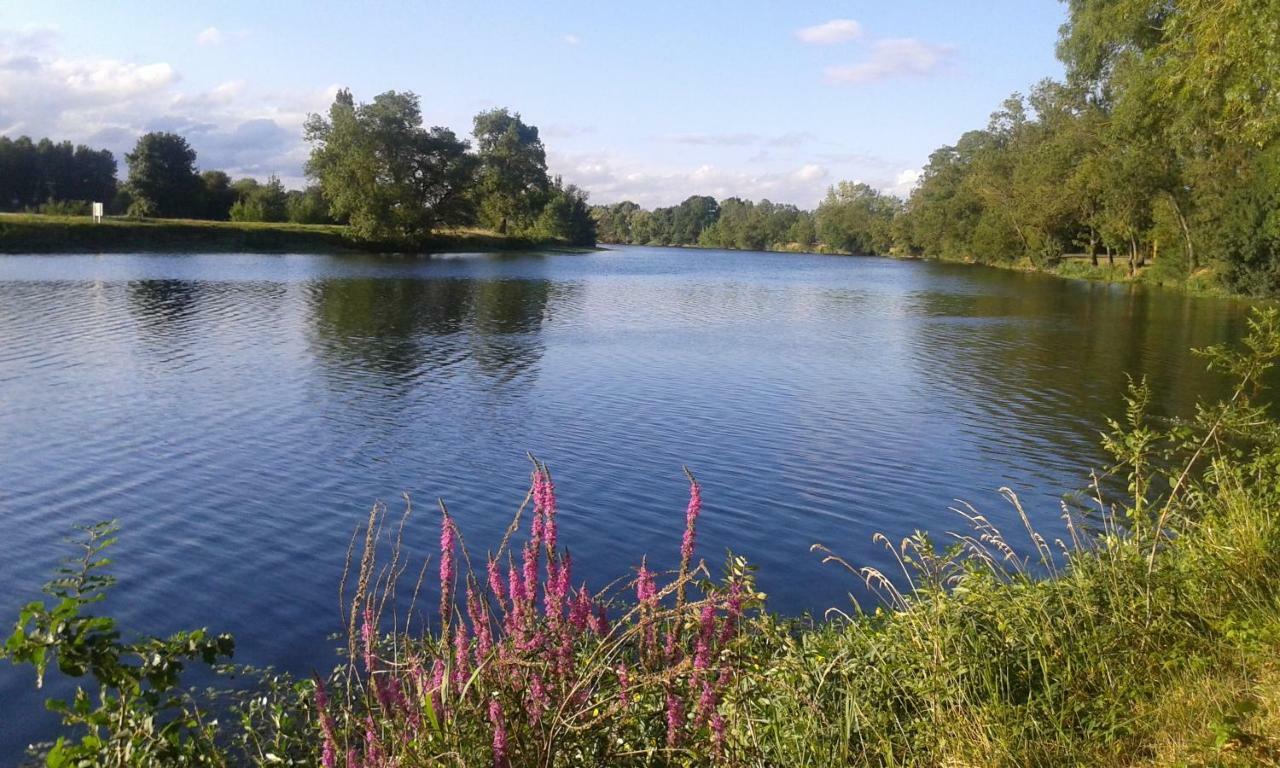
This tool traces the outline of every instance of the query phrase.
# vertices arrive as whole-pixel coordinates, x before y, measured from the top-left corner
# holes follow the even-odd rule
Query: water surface
[[[529,450],[552,466],[562,503],[562,538],[572,549],[577,573],[601,584],[643,556],[669,566],[677,552],[686,494],[680,466],[688,465],[703,481],[706,506],[699,551],[717,565],[728,548],[754,561],[773,608],[787,613],[843,606],[858,584],[808,552],[819,541],[861,563],[887,567],[891,561],[870,537],[957,529],[952,499],[968,499],[999,523],[1016,519],[995,492],[1006,484],[1020,493],[1036,522],[1054,531],[1062,492],[1084,486],[1090,469],[1104,464],[1097,440],[1103,414],[1118,414],[1126,374],[1149,376],[1162,412],[1189,414],[1195,398],[1221,386],[1187,350],[1240,336],[1246,309],[1241,303],[972,267],[879,259],[625,247],[591,254],[468,255],[430,258],[216,255],[0,256],[0,614],[6,625],[49,573],[71,524],[115,518],[123,525],[113,606],[127,628],[157,633],[201,625],[236,634],[240,661],[305,671],[329,667],[338,616],[337,588],[351,531],[373,502],[412,494],[419,512],[407,541],[414,554],[427,555],[437,539],[432,501],[444,497],[473,547],[493,547],[526,489]],[[0,763],[10,763],[23,743],[48,734],[28,670],[0,667]]]

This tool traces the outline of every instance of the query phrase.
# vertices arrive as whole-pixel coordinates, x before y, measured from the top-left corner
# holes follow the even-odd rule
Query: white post
[[[92,202],[92,216],[94,223],[101,223],[104,213],[104,204],[100,202]]]

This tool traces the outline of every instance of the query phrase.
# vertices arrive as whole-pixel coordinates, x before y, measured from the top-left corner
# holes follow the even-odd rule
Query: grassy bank
[[[443,230],[428,238],[410,243],[365,241],[352,237],[345,226],[249,222],[227,222],[196,220],[107,218],[99,225],[82,216],[53,216],[34,214],[0,214],[0,253],[39,253],[178,252],[266,252],[270,253],[397,252],[427,253],[525,249],[564,246],[560,241],[541,241],[503,235],[482,230],[463,229]]]
[[[1124,422],[1109,424],[1103,443],[1115,462],[1089,493],[1064,506],[1068,532],[1061,541],[1044,539],[1012,493],[1006,493],[1019,529],[1001,531],[970,506],[959,505],[953,534],[882,540],[902,565],[898,574],[856,568],[819,547],[836,577],[864,583],[881,598],[877,605],[845,606],[818,620],[768,614],[749,567],[735,556],[710,566],[696,555],[703,491],[691,474],[684,538],[663,561],[679,564],[661,573],[644,563],[604,589],[590,590],[572,575],[572,559],[557,537],[557,500],[549,471],[535,461],[530,491],[503,538],[484,553],[463,548],[460,522],[441,505],[430,527],[436,555],[426,564],[408,563],[402,543],[416,532],[412,516],[375,508],[354,539],[344,583],[346,649],[331,676],[300,681],[267,674],[252,692],[214,700],[179,693],[181,666],[229,656],[231,640],[202,632],[125,641],[112,620],[89,611],[106,586],[102,553],[115,534],[110,525],[93,528],[83,552],[49,588],[54,600],[29,604],[3,653],[42,672],[51,664],[87,683],[84,694],[60,707],[69,735],[49,752],[51,765],[314,765],[371,768],[422,766],[726,765],[731,766],[1247,766],[1280,764],[1280,425],[1267,414],[1261,382],[1280,353],[1280,311],[1257,311],[1243,349],[1210,349],[1208,363],[1236,382],[1226,401],[1205,404],[1190,422],[1163,425],[1146,416],[1151,392],[1135,383]],[[438,585],[439,603],[416,600],[426,577]],[[1113,499],[1100,489],[1127,487]]]

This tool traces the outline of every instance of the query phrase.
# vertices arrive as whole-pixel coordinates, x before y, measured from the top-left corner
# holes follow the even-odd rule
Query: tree
[[[200,201],[203,184],[195,169],[196,153],[182,136],[166,132],[151,132],[139,138],[133,151],[125,155],[129,170],[128,184],[133,198],[132,213],[148,216],[167,217],[188,217],[201,215]]]
[[[468,144],[443,127],[424,128],[418,97],[414,93],[389,91],[377,96],[371,103],[356,105],[349,90],[338,93],[327,117],[311,114],[306,124],[306,138],[313,146],[306,173],[317,181],[334,215],[347,219],[356,235],[372,239],[414,239],[427,235],[437,226],[462,224],[470,219],[472,208],[468,193],[475,175],[476,158],[467,152]]]
[[[266,184],[259,185],[255,183],[253,187],[240,197],[230,209],[230,218],[234,221],[279,222],[287,220],[287,194],[279,178],[272,174]]]
[[[547,174],[545,152],[536,127],[524,124],[519,113],[513,114],[503,108],[485,111],[475,115],[473,133],[476,140],[480,163],[479,181],[477,191],[481,223],[503,234],[528,228],[544,203],[550,184]]]
[[[539,216],[537,230],[540,235],[560,239],[577,246],[594,246],[596,242],[596,223],[591,214],[591,209],[587,202],[587,193],[573,185],[564,186],[560,177],[556,177],[552,182],[546,202]]]
[[[202,173],[201,178],[203,189],[203,213],[202,218],[213,220],[229,220],[232,206],[237,202],[239,195],[232,187],[229,175],[222,170],[210,170]]]
[[[815,213],[817,239],[827,248],[835,251],[859,254],[887,254],[892,246],[892,222],[901,205],[898,199],[879,192],[866,184],[843,181],[830,189]]]

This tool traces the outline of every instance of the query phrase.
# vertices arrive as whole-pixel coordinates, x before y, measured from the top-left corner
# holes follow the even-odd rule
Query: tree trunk
[[[1136,274],[1136,268],[1138,248],[1136,240],[1132,234],[1130,236],[1130,252],[1128,262],[1128,266],[1129,276],[1132,277]]]
[[[1114,254],[1112,248],[1110,244],[1106,244],[1105,247],[1106,254],[1109,266],[1114,266]]]
[[[1092,266],[1096,268],[1099,264],[1096,248],[1096,233],[1091,227],[1090,231],[1088,251],[1091,261]]]
[[[1191,236],[1186,218],[1183,213],[1182,209],[1175,196],[1171,195],[1171,200],[1177,217],[1185,239],[1188,264],[1188,272],[1194,272],[1198,267]]]

